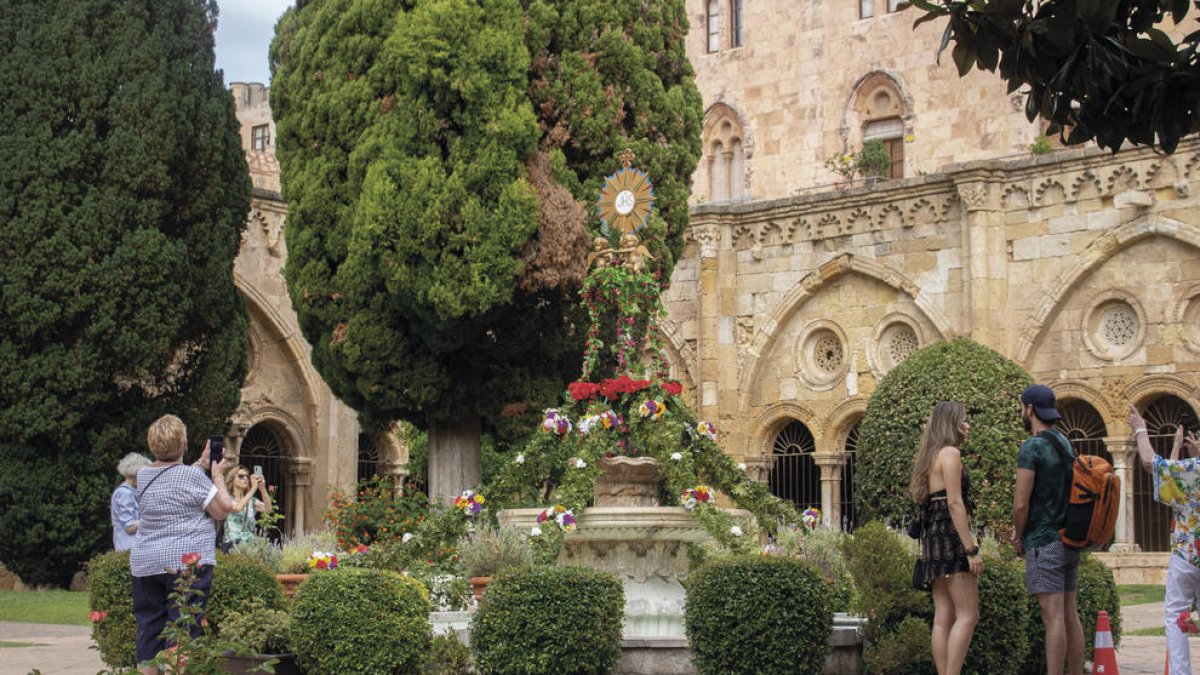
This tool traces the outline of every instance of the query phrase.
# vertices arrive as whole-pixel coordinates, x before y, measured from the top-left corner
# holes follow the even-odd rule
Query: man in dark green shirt
[[[1025,582],[1028,591],[1037,596],[1044,626],[1047,675],[1062,675],[1065,660],[1069,675],[1082,674],[1084,654],[1083,631],[1076,605],[1078,581],[1079,551],[1064,545],[1058,533],[1065,520],[1074,453],[1066,436],[1052,426],[1060,419],[1053,391],[1046,385],[1034,384],[1021,394],[1022,422],[1031,436],[1021,445],[1017,460],[1017,475],[1013,511],[1013,545],[1026,562]]]

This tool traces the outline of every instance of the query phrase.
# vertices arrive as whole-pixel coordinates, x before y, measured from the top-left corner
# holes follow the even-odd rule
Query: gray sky
[[[269,45],[274,33],[275,22],[286,9],[293,4],[293,0],[218,0],[219,12],[218,27],[216,33],[216,67],[223,70],[226,84],[233,82],[256,82],[268,84],[270,75],[267,59]]]

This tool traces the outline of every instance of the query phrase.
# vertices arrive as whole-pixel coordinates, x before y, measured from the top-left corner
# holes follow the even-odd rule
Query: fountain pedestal
[[[684,635],[683,614],[685,593],[681,583],[688,573],[687,544],[709,540],[708,534],[685,508],[659,506],[657,502],[657,462],[651,458],[618,457],[601,460],[605,472],[595,485],[595,506],[584,509],[578,517],[577,530],[565,538],[559,556],[560,564],[604,570],[614,574],[622,581],[625,593],[624,637],[628,639],[662,637],[678,638]],[[528,528],[533,526],[541,509],[508,509],[497,515],[502,526]]]

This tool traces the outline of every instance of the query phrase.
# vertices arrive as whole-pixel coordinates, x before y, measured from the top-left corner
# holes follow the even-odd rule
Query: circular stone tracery
[[[880,340],[881,353],[885,366],[889,370],[903,361],[919,349],[919,340],[913,328],[905,323],[897,322],[886,328]]]

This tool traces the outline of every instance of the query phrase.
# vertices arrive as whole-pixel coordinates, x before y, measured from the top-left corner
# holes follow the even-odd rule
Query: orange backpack
[[[1069,488],[1069,498],[1064,526],[1059,530],[1060,538],[1066,546],[1078,549],[1097,549],[1112,542],[1119,508],[1120,480],[1110,463],[1099,457],[1088,455],[1075,455],[1068,474]],[[1056,449],[1063,460],[1068,461],[1072,454],[1061,445],[1057,437],[1046,430],[1039,434],[1048,440]]]

